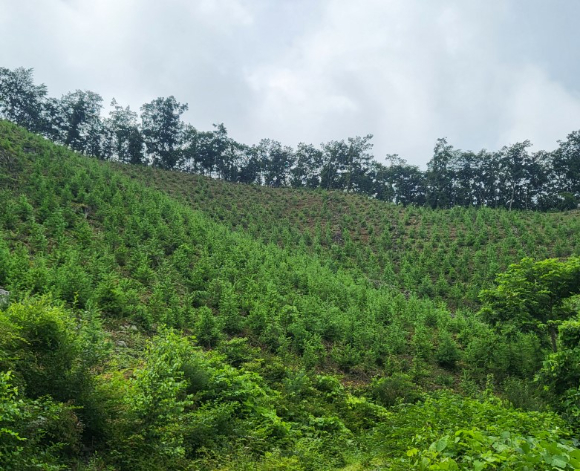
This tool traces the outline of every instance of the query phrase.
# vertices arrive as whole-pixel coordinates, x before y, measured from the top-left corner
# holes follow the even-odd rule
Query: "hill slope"
[[[288,226],[267,221],[272,218],[245,216],[249,231],[231,231],[231,210],[222,209],[224,222],[209,217],[216,205],[197,210],[120,172],[117,166],[78,156],[5,122],[0,122],[0,287],[11,290],[10,305],[0,308],[0,463],[6,469],[232,469],[419,469],[422,461],[467,463],[465,449],[472,461],[490,450],[510,465],[546,455],[546,443],[554,443],[550,453],[575,457],[566,423],[554,414],[517,411],[493,396],[493,388],[520,406],[542,409],[546,405],[529,383],[540,366],[546,350],[536,335],[522,333],[506,339],[467,310],[453,314],[439,303],[401,291],[393,269],[392,278],[373,279],[376,268],[364,266],[378,247],[353,242],[353,253],[341,253],[349,247],[344,235],[332,245],[282,238],[272,245],[263,241]],[[451,455],[441,454],[444,438],[472,428],[476,423],[480,431]],[[240,202],[250,191],[267,195],[271,205],[276,193],[250,187],[227,187]],[[304,194],[304,198],[323,198],[349,202],[349,196]],[[538,437],[527,444],[527,452],[516,452],[528,436]],[[412,224],[395,223],[409,234]],[[384,205],[394,214],[401,209]]]
[[[524,257],[536,258],[563,257],[580,254],[580,238],[574,236],[580,233],[580,211],[548,213],[494,209],[456,208],[449,210],[435,210],[417,207],[405,207],[346,193],[239,185],[196,175],[161,170],[148,167],[119,165],[118,169],[133,178],[180,200],[213,219],[264,241],[334,260],[337,266],[363,270],[370,279],[422,296],[444,300],[452,307],[477,305],[479,290],[489,286],[497,274]]]

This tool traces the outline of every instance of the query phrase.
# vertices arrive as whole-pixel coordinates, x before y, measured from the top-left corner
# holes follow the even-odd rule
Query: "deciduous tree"
[[[551,259],[535,262],[529,258],[523,259],[520,263],[510,265],[507,271],[498,275],[496,287],[481,292],[480,297],[483,303],[483,307],[480,312],[487,321],[504,331],[534,331],[541,334],[548,331],[553,351],[557,351],[557,335],[559,323],[573,316],[575,309],[566,303],[567,299],[580,292],[580,257],[573,257],[565,261]]]

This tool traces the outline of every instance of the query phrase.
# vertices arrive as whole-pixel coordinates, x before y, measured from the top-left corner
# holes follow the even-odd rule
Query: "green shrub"
[[[403,373],[396,373],[391,376],[374,380],[370,387],[372,397],[380,404],[387,407],[393,406],[400,402],[405,403],[413,403],[417,401],[421,398],[421,389],[412,381],[411,377]]]
[[[137,307],[140,303],[138,290],[135,287],[135,283],[128,279],[114,274],[109,274],[98,284],[92,296],[92,299],[103,313],[110,317],[118,319],[132,317],[137,311]]]
[[[509,431],[502,432],[500,436],[489,435],[482,431],[469,429],[461,429],[450,435],[446,435],[431,444],[428,449],[420,452],[415,448],[408,451],[409,456],[416,459],[412,461],[415,467],[420,470],[473,470],[478,471],[491,469],[508,471],[517,470],[543,470],[547,471],[558,470],[567,470],[572,471],[580,468],[580,450],[573,447],[569,441],[540,440],[530,437],[512,435]]]
[[[102,409],[100,399],[95,393],[95,379],[91,369],[106,360],[109,350],[109,343],[102,329],[98,316],[92,312],[86,312],[80,320],[74,319],[70,312],[59,306],[53,306],[48,298],[26,300],[21,303],[13,303],[4,311],[0,311],[0,329],[4,334],[0,340],[0,353],[4,354],[0,360],[5,367],[13,370],[15,382],[20,385],[23,393],[31,399],[38,399],[46,396],[57,402],[71,404],[84,424],[84,432],[83,439],[90,440],[105,433],[106,412]]]
[[[569,440],[570,432],[561,418],[552,413],[524,412],[512,409],[494,398],[481,401],[465,398],[449,393],[440,393],[426,398],[423,403],[411,405],[405,404],[395,407],[387,420],[378,426],[372,440],[390,462],[395,470],[420,469],[431,469],[468,470],[479,469],[530,470],[573,469],[579,452]]]
[[[54,402],[48,398],[33,400],[28,399],[21,394],[18,388],[12,385],[12,373],[8,372],[0,372],[0,468],[7,471],[19,471],[37,469],[48,471],[61,470],[66,463],[72,463],[80,452],[82,426],[77,417],[72,407]]]
[[[439,343],[435,355],[437,362],[442,366],[446,368],[453,369],[461,358],[461,354],[452,336],[448,332],[444,331],[439,333]]]

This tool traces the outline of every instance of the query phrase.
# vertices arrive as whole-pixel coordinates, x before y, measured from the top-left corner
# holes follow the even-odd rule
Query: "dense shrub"
[[[378,379],[375,379],[371,387],[371,393],[373,397],[378,403],[388,407],[396,405],[398,403],[413,403],[417,401],[421,398],[421,393],[420,389],[412,380],[410,376],[403,373],[396,373],[391,376]]]

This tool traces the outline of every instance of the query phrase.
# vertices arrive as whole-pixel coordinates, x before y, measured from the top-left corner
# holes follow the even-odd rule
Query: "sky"
[[[234,140],[252,145],[267,137],[295,147],[300,141],[313,144],[373,134],[375,159],[382,161],[386,154],[398,154],[410,163],[424,168],[432,153],[436,138],[446,137],[451,145],[466,150],[495,149],[528,139],[534,144],[533,150],[551,150],[572,131],[580,129],[580,0],[91,0],[0,0],[0,67],[34,67],[36,83],[45,83],[52,97],[77,89],[97,91],[108,105],[112,98],[137,111],[144,102],[171,95],[190,106],[183,119],[202,131],[211,129],[213,123],[224,123]]]

